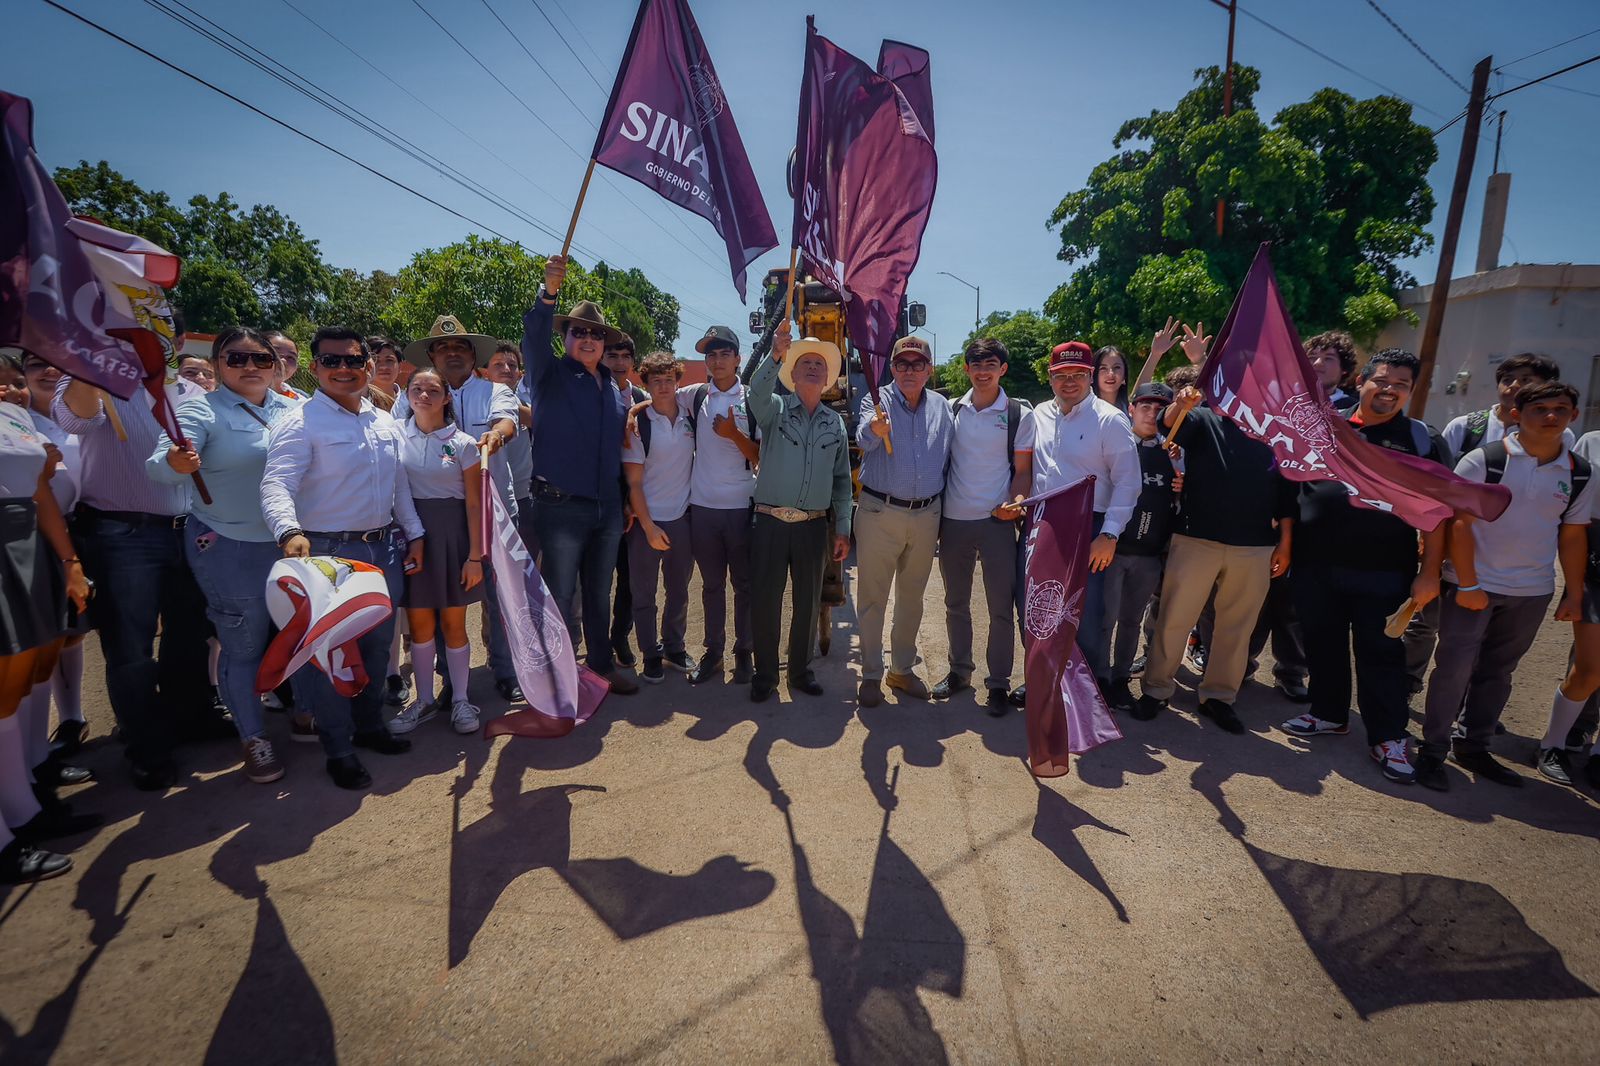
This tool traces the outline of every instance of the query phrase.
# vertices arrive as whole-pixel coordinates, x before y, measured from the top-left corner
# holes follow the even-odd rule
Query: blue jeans
[[[325,753],[329,760],[353,754],[353,734],[386,730],[383,706],[390,648],[395,624],[393,612],[386,620],[356,642],[369,683],[353,700],[339,695],[326,675],[310,663],[294,674],[293,682],[297,706],[312,712]],[[402,537],[395,532],[386,540],[378,542],[340,541],[324,537],[310,536],[310,554],[332,556],[370,563],[383,569],[392,603],[402,603],[404,584],[402,565],[404,551]]]
[[[248,739],[264,733],[264,715],[255,687],[256,675],[271,638],[271,620],[264,593],[270,569],[283,554],[275,543],[235,540],[219,534],[197,518],[190,517],[183,542],[188,563],[205,598],[207,615],[212,621],[221,650],[218,668],[218,689],[242,739]]]
[[[153,765],[169,760],[177,727],[186,719],[203,717],[210,712],[207,638],[204,600],[184,559],[184,530],[167,524],[134,524],[81,508],[72,526],[87,576],[97,585],[89,615],[99,633],[106,670],[107,693],[124,740],[126,757],[138,766]],[[161,633],[160,659],[153,655],[158,626]]]
[[[573,623],[578,584],[582,583],[582,627],[586,648],[586,664],[599,674],[609,674],[614,667],[609,631],[611,616],[611,587],[621,542],[623,521],[620,496],[609,492],[600,500],[573,496],[560,500],[541,498],[538,503],[538,532],[543,554],[540,570],[560,611],[566,620],[575,649],[579,638],[579,627]]]

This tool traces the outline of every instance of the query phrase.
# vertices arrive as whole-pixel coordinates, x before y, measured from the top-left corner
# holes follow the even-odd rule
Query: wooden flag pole
[[[595,166],[595,161],[591,156],[582,182],[577,200],[574,207],[561,251],[561,255],[564,259],[568,254],[575,232],[576,227]]]
[[[120,442],[127,442],[126,430],[119,413],[116,409],[110,395],[103,389],[98,389],[102,407]]]
[[[788,287],[783,321],[788,322],[792,318],[795,290],[797,282],[798,246],[791,248],[791,256]]]
[[[1169,447],[1177,429],[1181,426],[1188,413],[1189,409],[1187,408],[1181,412],[1163,438],[1160,446],[1164,449]]]
[[[480,558],[487,564],[490,557],[490,541],[493,510],[493,502],[488,494],[493,490],[488,462],[484,460],[481,464],[480,487]]]

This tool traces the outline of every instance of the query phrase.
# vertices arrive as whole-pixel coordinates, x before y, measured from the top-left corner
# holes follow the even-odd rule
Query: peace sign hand
[[[1204,333],[1203,322],[1197,324],[1197,328],[1191,329],[1186,323],[1183,327],[1185,336],[1181,344],[1182,349],[1192,365],[1200,365],[1205,359],[1212,337]]]

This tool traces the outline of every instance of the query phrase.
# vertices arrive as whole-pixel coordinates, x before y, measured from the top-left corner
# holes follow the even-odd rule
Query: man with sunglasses
[[[178,781],[171,750],[181,735],[230,736],[234,727],[214,709],[209,679],[205,601],[186,560],[183,538],[191,503],[189,484],[160,485],[149,478],[143,465],[162,435],[147,391],[140,388],[130,400],[120,400],[85,382],[62,375],[57,385],[51,413],[63,431],[78,436],[80,500],[72,527],[87,575],[96,587],[90,610],[105,660],[107,693],[120,729],[135,786],[146,791],[164,791]],[[116,411],[127,437],[122,440],[107,412],[108,406]],[[158,631],[161,635],[159,657],[153,652]],[[181,332],[173,344],[181,351]]]
[[[586,665],[609,680],[613,694],[636,694],[638,681],[615,668],[609,633],[612,582],[623,532],[623,512],[620,491],[622,445],[627,406],[601,359],[607,344],[622,334],[606,322],[602,310],[588,301],[579,302],[567,315],[556,316],[556,296],[565,278],[566,257],[554,254],[546,260],[544,285],[524,317],[523,355],[533,423],[534,493],[538,506],[538,531],[543,557],[542,571],[576,646],[579,635],[575,608],[580,586]],[[550,342],[553,329],[561,335],[565,357],[557,357]]]
[[[923,611],[923,596],[932,568],[942,512],[941,499],[954,430],[949,400],[926,388],[933,358],[926,340],[910,335],[895,342],[890,359],[893,381],[861,401],[856,439],[862,450],[861,492],[855,524],[857,548],[857,605],[863,667],[857,702],[867,708],[881,703],[884,683],[914,699],[930,698],[928,684],[915,673],[917,636]],[[896,594],[888,674],[884,672],[883,629],[891,586]]]
[[[457,426],[478,441],[479,454],[487,465],[494,490],[499,493],[508,515],[515,521],[518,512],[514,482],[505,446],[517,436],[521,407],[514,392],[505,385],[478,375],[477,370],[487,365],[498,342],[491,336],[469,333],[453,315],[439,315],[427,336],[407,345],[402,354],[411,365],[435,369],[446,384]],[[492,577],[485,566],[488,659],[498,694],[512,704],[522,699]],[[404,392],[398,396],[390,413],[401,423],[412,413]],[[453,694],[442,661],[444,646],[439,642],[440,672],[447,678],[439,700],[448,707]]]
[[[312,397],[273,425],[261,488],[262,511],[286,557],[335,556],[371,564],[383,570],[392,603],[400,603],[406,574],[419,573],[423,557],[423,528],[415,509],[401,456],[403,436],[399,423],[364,398],[373,370],[362,334],[344,327],[320,327],[310,344],[318,389]],[[391,735],[384,721],[384,694],[394,621],[394,614],[357,641],[369,683],[353,700],[340,696],[320,669],[302,669],[294,678],[297,701],[314,715],[332,780],[343,789],[363,789],[372,781],[353,750],[358,747],[391,755],[409,750],[410,741]]]

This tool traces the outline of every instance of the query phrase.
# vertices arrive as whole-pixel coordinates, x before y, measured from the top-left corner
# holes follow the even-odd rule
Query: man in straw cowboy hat
[[[534,495],[538,505],[537,528],[543,554],[542,572],[576,646],[579,633],[574,609],[580,583],[582,588],[582,626],[588,667],[610,680],[612,693],[636,694],[639,683],[626,673],[615,670],[609,632],[612,582],[623,532],[623,510],[619,487],[624,426],[628,404],[601,360],[606,346],[622,336],[593,302],[581,301],[566,315],[555,315],[556,299],[567,269],[566,257],[554,254],[546,260],[544,285],[524,317],[523,355],[533,423]],[[551,344],[551,331],[560,333],[566,358],[557,358]]]
[[[793,610],[788,651],[788,678],[791,689],[819,696],[823,690],[809,667],[818,619],[824,568],[830,553],[828,508],[834,509],[831,556],[840,562],[848,555],[852,512],[852,486],[846,430],[839,414],[822,403],[822,393],[841,376],[841,355],[836,345],[810,337],[791,345],[791,322],[785,321],[774,334],[772,352],[754,372],[747,395],[748,408],[761,430],[761,454],[754,495],[755,512],[751,540],[752,629],[755,661],[750,699],[760,703],[775,691],[778,679],[778,647],[786,575],[793,575]],[[786,397],[774,396],[774,384],[780,380],[792,393]]]
[[[492,337],[468,332],[454,315],[438,315],[428,335],[406,346],[402,356],[416,367],[435,369],[446,382],[457,427],[477,440],[480,453],[488,467],[494,488],[500,494],[508,514],[515,520],[517,513],[516,494],[507,454],[501,449],[516,436],[520,422],[520,403],[508,386],[477,375],[476,371],[490,363],[497,341]],[[485,574],[489,661],[498,694],[511,703],[522,700],[491,574]],[[402,390],[390,411],[399,422],[410,417],[410,406]],[[447,681],[440,700],[447,707],[453,694]]]

